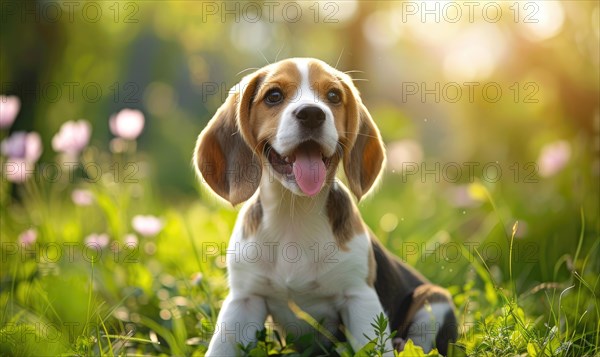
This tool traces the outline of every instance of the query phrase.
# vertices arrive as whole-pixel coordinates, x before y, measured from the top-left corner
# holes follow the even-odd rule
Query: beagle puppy
[[[319,60],[307,58],[293,58],[271,64],[248,75],[230,91],[229,96],[199,136],[194,156],[197,172],[212,191],[233,205],[244,202],[233,231],[226,256],[230,291],[221,308],[206,356],[236,356],[240,345],[246,345],[256,340],[256,332],[264,329],[268,318],[275,328],[297,336],[314,333],[315,339],[306,346],[331,343],[332,336],[342,336],[356,352],[375,337],[371,324],[379,314],[386,313],[391,331],[397,331],[394,341],[388,341],[386,349],[400,348],[408,338],[428,351],[434,348],[445,354],[450,341],[455,340],[457,335],[452,299],[447,291],[430,283],[421,275],[385,250],[362,220],[351,193],[359,200],[370,191],[380,176],[385,160],[384,146],[379,132],[350,77]],[[311,317],[331,333],[318,333],[307,319],[298,318],[298,311]],[[348,188],[335,177],[339,165],[344,169]]]

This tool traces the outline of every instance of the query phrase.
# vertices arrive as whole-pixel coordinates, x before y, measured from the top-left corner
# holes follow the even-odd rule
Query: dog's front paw
[[[233,357],[242,355],[240,351],[235,343],[225,343],[213,344],[212,341],[205,355],[207,357]]]

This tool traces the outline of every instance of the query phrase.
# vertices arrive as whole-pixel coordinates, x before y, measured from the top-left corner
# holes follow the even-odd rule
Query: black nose
[[[296,117],[303,126],[313,129],[319,127],[325,120],[325,115],[324,111],[320,108],[316,106],[306,106],[301,108],[295,113]]]

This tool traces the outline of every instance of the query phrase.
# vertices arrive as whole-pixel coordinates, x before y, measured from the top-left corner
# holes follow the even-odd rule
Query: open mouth
[[[324,183],[327,169],[331,161],[331,157],[325,157],[319,144],[313,141],[308,141],[302,143],[297,147],[288,155],[281,155],[267,143],[265,147],[265,153],[270,163],[274,170],[289,180],[295,180],[302,192],[309,196],[313,196],[320,191]]]

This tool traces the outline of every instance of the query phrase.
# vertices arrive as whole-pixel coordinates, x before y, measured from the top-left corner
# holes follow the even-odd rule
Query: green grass
[[[44,355],[110,356],[115,355],[204,355],[220,305],[227,292],[224,252],[237,212],[222,205],[204,193],[187,195],[187,199],[170,199],[140,173],[136,182],[115,182],[114,175],[105,175],[96,182],[88,182],[85,170],[79,169],[72,180],[65,174],[55,182],[31,179],[21,186],[1,180],[1,232],[2,246],[0,308],[0,354],[17,356]],[[435,282],[451,290],[459,318],[460,337],[450,352],[454,356],[490,356],[513,355],[546,356],[600,356],[599,249],[597,206],[592,195],[571,194],[571,171],[566,171],[533,187],[526,184],[473,182],[467,183],[473,205],[458,208],[449,203],[447,193],[454,185],[409,179],[402,183],[398,175],[388,175],[379,191],[360,205],[365,220],[388,247]],[[283,336],[262,331],[256,344],[244,347],[248,356],[302,355],[294,349],[294,341],[312,336]],[[154,237],[137,236],[140,243],[135,247],[125,244],[124,237],[134,232],[131,221],[138,214],[152,214],[162,219],[165,227]],[[363,356],[380,355],[385,320],[373,321],[373,343],[355,354]],[[84,238],[92,233],[108,233],[111,242],[100,251],[84,246]],[[70,197],[74,187],[93,191],[94,203],[89,206],[75,206]],[[107,158],[89,149],[81,160],[100,163],[107,173],[112,162],[125,162],[125,158]],[[31,227],[38,232],[37,240],[30,249],[17,245],[17,236]],[[353,354],[348,345],[333,340],[336,353],[345,357]],[[401,356],[425,355],[409,342]],[[549,203],[555,197],[562,196],[560,210],[553,209]],[[591,182],[583,182],[584,192],[595,192]],[[298,311],[299,318],[311,319]]]

